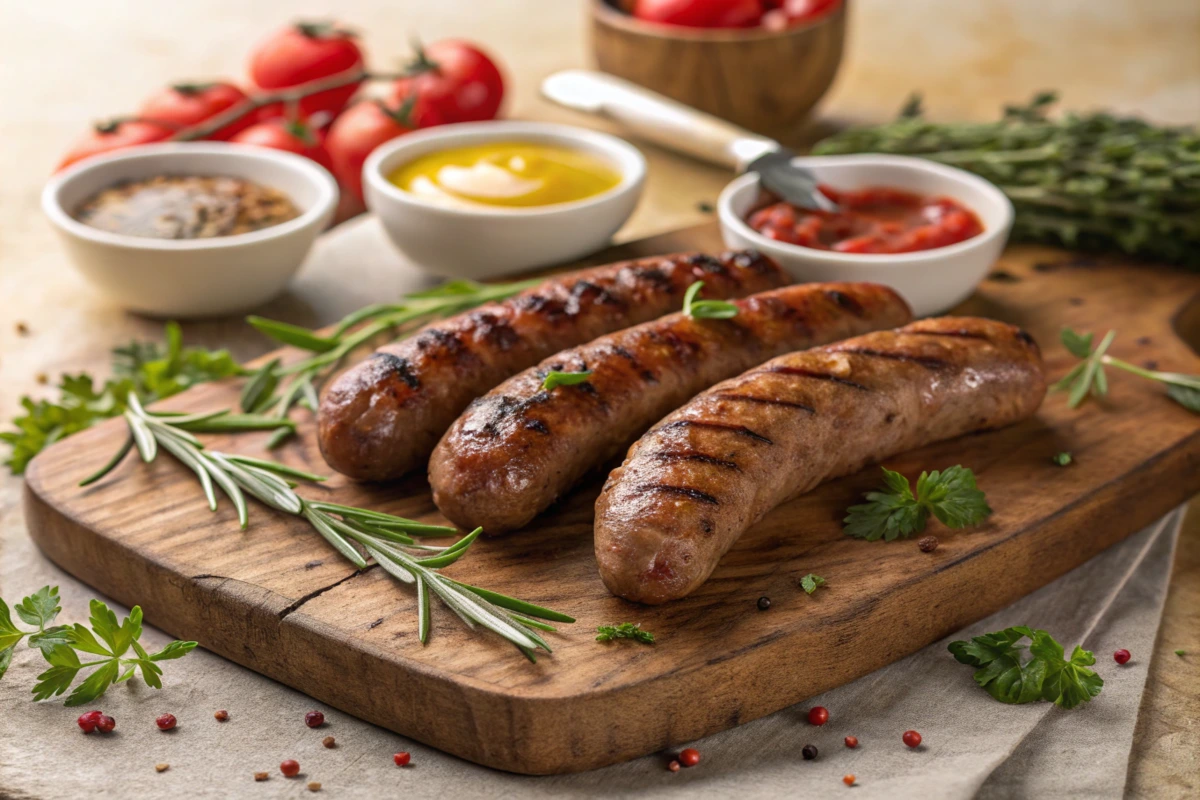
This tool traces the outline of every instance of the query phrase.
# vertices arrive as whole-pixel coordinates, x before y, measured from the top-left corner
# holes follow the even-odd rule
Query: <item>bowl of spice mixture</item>
[[[151,315],[190,318],[237,313],[264,303],[280,293],[303,262],[316,237],[327,226],[336,208],[339,193],[332,175],[311,160],[281,151],[223,143],[208,142],[149,145],[112,155],[89,158],[54,176],[43,190],[43,209],[61,236],[76,268],[90,283],[126,309]]]

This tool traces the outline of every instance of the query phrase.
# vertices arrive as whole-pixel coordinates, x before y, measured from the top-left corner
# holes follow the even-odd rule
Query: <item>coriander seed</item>
[[[331,736],[326,736],[322,741],[323,746],[327,748],[335,748],[335,737]]]
[[[939,545],[939,541],[936,536],[930,535],[921,538],[918,542],[918,547],[922,552],[929,553],[937,549]]]

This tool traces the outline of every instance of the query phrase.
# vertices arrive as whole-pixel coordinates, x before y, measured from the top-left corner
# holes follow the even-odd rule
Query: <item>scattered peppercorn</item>
[[[1131,658],[1131,653],[1126,649],[1119,649],[1114,652],[1113,657],[1117,664],[1125,665]]]
[[[92,733],[96,728],[102,714],[99,710],[86,712],[78,717],[77,722],[78,726],[82,729],[84,733]]]
[[[317,792],[321,790],[322,784],[318,782],[309,782],[307,785],[308,790],[312,792]]]
[[[711,203],[704,201],[699,201],[696,206],[697,210],[703,213],[713,213],[714,209],[713,205]]]
[[[269,776],[267,772],[255,772],[253,777],[255,781],[260,782],[268,780]]]
[[[335,738],[332,736],[326,736],[322,741],[323,746],[327,748],[335,748]]]
[[[813,725],[820,726],[826,724],[829,718],[829,713],[827,709],[823,707],[817,706],[809,710],[808,715],[808,722]]]
[[[159,729],[165,731],[171,730],[175,728],[177,724],[177,720],[175,716],[168,713],[159,716],[156,720],[156,724]]]
[[[680,770],[681,766],[680,762],[677,760],[671,760],[667,766],[668,770],[673,772],[677,772]]]
[[[916,748],[922,743],[922,737],[916,730],[909,730],[903,733],[902,739],[905,745],[911,748]]]
[[[110,716],[101,714],[96,724],[96,729],[103,733],[111,732],[115,727],[115,720]]]
[[[857,778],[852,774],[848,774],[843,777],[843,783],[848,786],[853,786]]]
[[[928,553],[936,550],[939,544],[939,541],[936,536],[930,535],[918,539],[918,547],[920,551]]]
[[[806,760],[813,760],[817,758],[818,750],[813,744],[807,744],[801,749],[802,757]]]
[[[24,336],[28,335],[30,332],[30,328],[26,323],[22,321],[18,321],[15,326],[16,333],[19,335]]]
[[[311,728],[316,728],[324,724],[325,719],[323,713],[319,711],[311,711],[305,714],[304,720],[306,725]]]
[[[763,596],[758,599],[757,603],[757,607],[760,611],[764,611],[769,609],[771,605],[770,597]]]
[[[854,736],[847,736],[844,740],[846,747],[853,749],[858,747],[858,739]]]
[[[224,710],[219,710],[214,713],[214,718],[218,721],[222,722],[226,721],[229,717],[228,711]]]
[[[700,762],[701,758],[699,751],[694,748],[686,748],[679,753],[679,760],[682,766],[687,767],[691,767],[695,766]]]
[[[165,771],[169,768],[169,764],[165,763],[157,763],[155,767],[156,772],[160,773]]]
[[[287,759],[280,763],[280,770],[283,775],[289,777],[294,777],[299,773],[300,767],[299,763],[295,760],[291,759]]]
[[[393,760],[396,765],[400,767],[407,766],[411,761],[411,755],[407,752],[399,752],[393,755]]]

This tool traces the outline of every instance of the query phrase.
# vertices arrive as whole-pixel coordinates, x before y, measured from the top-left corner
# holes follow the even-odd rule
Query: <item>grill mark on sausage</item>
[[[839,306],[849,311],[857,316],[862,316],[864,312],[862,304],[856,299],[847,294],[837,290],[830,290],[825,294]]]
[[[983,333],[962,329],[960,330],[930,331],[908,331],[908,335],[938,336],[973,339],[991,342],[990,338]]]
[[[408,359],[386,352],[375,352],[371,357],[382,362],[388,372],[400,378],[409,388],[416,389],[420,387],[420,381],[414,372],[411,363]]]
[[[722,261],[710,255],[701,253],[690,255],[686,260],[689,265],[697,266],[707,273],[724,275],[728,274],[728,270]]]
[[[478,332],[478,336],[482,340],[504,352],[508,351],[521,340],[520,334],[506,321],[492,313],[484,311],[476,311],[471,314],[469,318]]]
[[[651,484],[642,484],[634,490],[639,493],[645,493],[656,492],[679,495],[700,502],[712,505],[719,505],[719,500],[715,497],[699,490],[687,487],[675,486],[667,484],[655,483]]]
[[[780,365],[761,370],[750,374],[774,374],[809,378],[830,381],[863,391],[874,391],[868,387],[851,380],[843,378],[830,374],[802,368]]]
[[[538,294],[531,294],[518,297],[514,304],[520,309],[529,311],[542,317],[548,321],[553,323],[578,314],[580,309],[577,300],[574,304],[574,312],[569,308],[568,304],[559,299]]]
[[[524,421],[524,427],[535,432],[543,434],[549,434],[550,432],[549,428],[543,421],[536,419],[528,419]]]
[[[571,316],[579,314],[583,309],[583,301],[587,300],[596,305],[606,305],[624,309],[626,302],[615,296],[605,288],[586,280],[579,280],[571,288],[569,298],[566,305],[566,313]]]
[[[734,266],[743,269],[749,269],[759,274],[766,274],[774,270],[774,264],[756,250],[747,249],[740,251],[727,251],[721,254],[721,258],[732,262]]]
[[[904,353],[881,351],[868,348],[848,348],[837,351],[839,352],[906,362],[915,363],[929,369],[943,369],[951,366],[947,361],[932,357],[916,356]]]
[[[631,269],[630,272],[637,282],[646,283],[661,289],[672,289],[672,282],[670,278],[664,270],[658,267],[643,267]]]
[[[663,451],[655,453],[653,457],[661,461],[694,461],[740,472],[741,468],[736,462],[711,456],[706,454],[693,452],[683,452]]]
[[[709,395],[716,398],[770,405],[777,405],[796,408],[803,410],[811,414],[816,414],[816,410],[812,407],[802,403],[796,402],[730,392],[723,392]]]
[[[457,335],[441,329],[434,328],[425,331],[416,340],[417,347],[423,351],[438,347],[442,347],[453,355],[463,349],[463,344]]]
[[[1018,329],[1015,334],[1018,339],[1028,345],[1037,348],[1037,344],[1034,338],[1027,332],[1023,329]]]
[[[775,444],[772,440],[756,432],[745,426],[699,420],[678,420],[662,426],[659,430],[666,430],[687,427],[699,427],[729,431],[770,445]]]

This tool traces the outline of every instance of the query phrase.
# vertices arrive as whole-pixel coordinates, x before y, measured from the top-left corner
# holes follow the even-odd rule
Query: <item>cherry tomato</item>
[[[88,157],[127,147],[166,140],[174,133],[173,129],[153,122],[136,120],[121,121],[114,120],[96,124],[89,133],[77,141],[68,152],[55,171],[59,171],[76,162]]]
[[[504,95],[504,80],[496,63],[477,47],[460,40],[443,40],[418,49],[417,58],[407,69],[409,76],[396,81],[390,98],[397,105],[413,95],[444,123],[453,123],[486,120],[496,118]]]
[[[841,0],[784,0],[782,7],[788,18],[789,24],[794,25],[809,22],[830,12],[840,4]]]
[[[208,83],[177,83],[164,88],[146,101],[140,112],[140,117],[147,120],[160,121],[179,128],[195,126],[242,102],[247,96],[239,88],[228,82],[212,82]],[[254,123],[254,113],[248,113],[239,120],[224,127],[206,138],[223,140]]]
[[[324,138],[320,131],[314,129],[304,120],[291,121],[281,118],[255,124],[233,136],[229,141],[236,143],[253,145],[286,151],[305,156],[332,171],[332,167],[327,150],[324,145]]]
[[[363,56],[351,33],[331,23],[297,23],[276,33],[262,43],[252,55],[249,68],[251,79],[261,90],[279,90],[363,67]],[[307,116],[319,111],[337,112],[347,104],[360,84],[356,83],[308,96],[300,101],[300,109]]]
[[[763,0],[636,0],[633,9],[633,16],[646,21],[679,26],[713,28],[748,27],[760,24],[764,10]]]
[[[414,99],[396,107],[376,100],[358,102],[339,115],[329,130],[325,144],[333,166],[333,173],[345,190],[362,202],[362,169],[367,156],[379,145],[419,128],[429,127],[441,123],[436,113]]]

